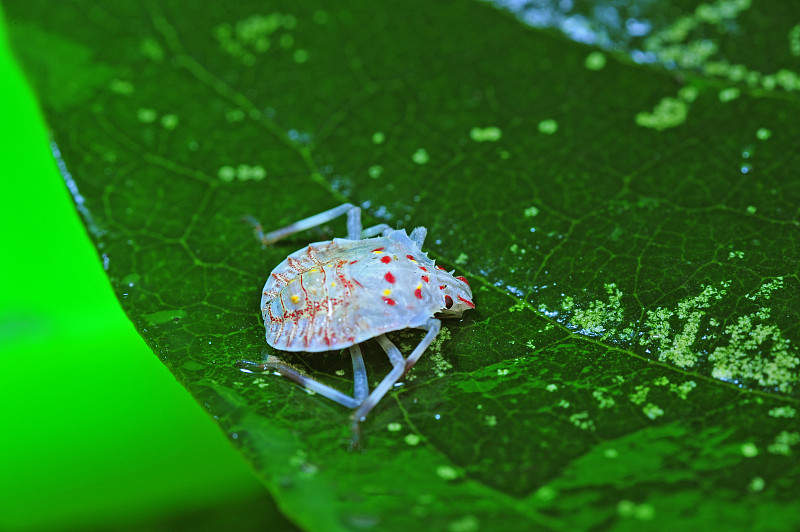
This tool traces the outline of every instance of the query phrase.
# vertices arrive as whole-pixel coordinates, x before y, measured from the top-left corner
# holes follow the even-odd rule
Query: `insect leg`
[[[361,238],[368,238],[373,237],[379,235],[384,235],[392,230],[391,226],[387,224],[380,224],[363,229],[361,233]]]
[[[369,394],[369,390],[367,376],[360,347],[357,343],[349,348],[353,364],[354,382],[354,396],[356,401],[360,404],[362,404]]]
[[[405,369],[405,360],[398,348],[384,335],[379,335],[376,339],[387,354],[394,368],[389,373],[372,392],[354,413],[352,417],[352,424],[354,439],[357,439],[359,432],[359,424],[364,421],[367,415],[400,378],[403,374]]]
[[[425,336],[407,358],[405,362],[405,369],[403,375],[405,375],[414,365],[419,359],[423,353],[429,346],[439,332],[441,327],[441,322],[437,319],[431,318],[420,328],[428,330]]]
[[[261,363],[245,360],[241,360],[237,364],[241,370],[248,373],[272,371],[293,381],[316,393],[334,401],[348,408],[355,409],[362,403],[362,402],[347,395],[308,376],[301,373],[279,359],[279,358],[269,355],[265,362]]]
[[[257,237],[263,245],[267,245],[286,237],[297,232],[313,228],[328,222],[347,213],[347,220],[348,238],[354,240],[359,239],[362,227],[360,219],[360,208],[348,203],[346,203],[329,210],[293,223],[287,226],[265,234],[259,222],[254,218],[246,215],[245,220],[254,226],[254,230]]]

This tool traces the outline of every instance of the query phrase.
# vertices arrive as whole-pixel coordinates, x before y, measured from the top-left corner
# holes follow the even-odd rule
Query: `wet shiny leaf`
[[[670,524],[731,529],[798,529],[798,383],[800,144],[800,27],[781,4],[752,6],[745,0],[675,6],[659,11],[651,1],[604,8],[581,2],[292,3],[239,2],[231,5],[119,1],[105,5],[79,0],[46,10],[17,0],[5,2],[12,43],[39,95],[53,132],[54,153],[123,307],[154,351],[219,423],[259,473],[286,514],[307,529],[404,530],[420,521],[435,530],[580,529],[665,529]],[[347,201],[363,205],[368,223],[428,227],[430,256],[470,279],[478,308],[446,327],[441,341],[364,424],[365,449],[348,452],[348,411],[276,377],[241,374],[234,362],[268,354],[258,308],[261,287],[272,267],[305,243],[344,234],[344,223],[333,223],[262,250],[241,218],[251,213],[272,229]],[[282,355],[318,378],[348,392],[350,369],[345,355]],[[390,367],[375,345],[366,344],[367,369],[376,381]],[[406,349],[421,337],[413,331],[391,336]]]

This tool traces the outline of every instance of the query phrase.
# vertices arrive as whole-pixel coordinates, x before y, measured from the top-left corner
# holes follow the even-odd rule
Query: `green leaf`
[[[800,31],[782,5],[752,6],[745,0],[731,0],[659,11],[645,1],[625,8],[522,7],[515,17],[483,3],[312,4],[273,6],[247,2],[224,6],[122,1],[105,6],[81,0],[44,11],[29,2],[6,1],[11,38],[48,115],[58,162],[123,307],[150,346],[216,420],[254,466],[286,514],[306,529],[404,529],[422,522],[430,529],[460,531],[537,527],[548,529],[664,529],[667,524],[734,529],[796,529],[800,441],[798,421],[798,262]],[[344,235],[344,222],[334,223],[261,250],[240,217],[251,213],[271,230],[347,201],[364,206],[367,223],[428,227],[430,256],[470,278],[478,308],[444,327],[442,339],[364,423],[365,450],[347,451],[349,412],[280,378],[241,374],[234,362],[274,353],[265,343],[258,307],[261,287],[272,267],[305,243]],[[283,354],[285,360],[348,392],[351,371],[340,354]],[[372,382],[390,368],[377,346],[367,342],[364,349]],[[422,336],[402,331],[391,336],[406,351]],[[561,37],[597,44],[593,49]]]

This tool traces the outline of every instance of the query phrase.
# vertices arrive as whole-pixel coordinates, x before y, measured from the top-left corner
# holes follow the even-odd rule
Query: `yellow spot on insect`
[[[383,295],[385,296],[389,296],[391,293],[391,289],[386,289],[383,291]]]
[[[372,252],[378,254],[382,254],[383,252],[383,251],[376,249],[377,250],[373,250]]]
[[[336,283],[334,282],[332,282],[330,283],[331,287],[335,287],[336,285]]]
[[[299,302],[300,298],[299,296],[295,294],[290,297],[292,303],[296,304]]]
[[[312,269],[308,271],[310,272],[308,273],[315,273],[320,271],[317,269]]]
[[[418,290],[422,288],[422,283],[419,283],[416,287],[417,291]]]

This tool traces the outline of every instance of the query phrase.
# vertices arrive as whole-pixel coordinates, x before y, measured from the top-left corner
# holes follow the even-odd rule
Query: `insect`
[[[362,229],[360,208],[347,203],[265,234],[256,219],[248,218],[263,245],[271,244],[294,233],[321,225],[343,215],[347,215],[347,238],[313,243],[291,254],[272,271],[262,291],[261,311],[265,326],[267,343],[275,349],[288,351],[321,352],[348,348],[352,359],[354,378],[353,396],[347,395],[298,371],[275,356],[270,356],[262,363],[244,360],[238,363],[243,371],[274,372],[290,379],[310,390],[354,410],[351,419],[354,444],[358,443],[360,424],[383,397],[416,363],[441,329],[439,318],[460,317],[465,310],[474,308],[470,286],[464,277],[456,277],[438,266],[421,251],[427,232],[424,227],[416,227],[409,236],[403,229],[395,230],[385,223]],[[360,344],[374,337],[390,359],[393,368],[370,393]],[[425,336],[407,357],[386,337],[385,333],[406,328],[425,329]]]

